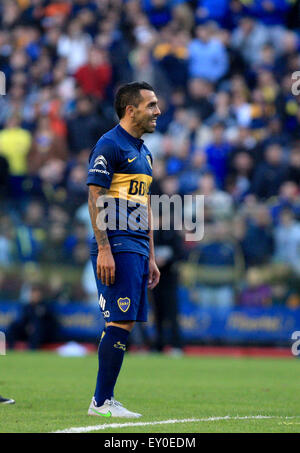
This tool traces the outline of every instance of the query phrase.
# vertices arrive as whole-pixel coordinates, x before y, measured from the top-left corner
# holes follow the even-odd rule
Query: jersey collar
[[[131,143],[138,147],[139,150],[142,146],[144,142],[143,140],[135,137],[130,134],[119,124],[118,123],[117,128],[121,134],[125,136]]]

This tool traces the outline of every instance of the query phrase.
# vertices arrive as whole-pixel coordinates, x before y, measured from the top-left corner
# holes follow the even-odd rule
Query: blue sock
[[[129,334],[128,330],[114,326],[108,326],[106,331],[99,344],[98,353],[99,367],[98,371],[96,388],[94,397],[97,403],[97,406],[101,406],[106,399],[110,399],[114,394],[114,389],[122,364],[126,347],[126,345]]]

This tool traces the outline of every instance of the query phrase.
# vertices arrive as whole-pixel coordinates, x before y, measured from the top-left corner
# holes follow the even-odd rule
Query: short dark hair
[[[118,90],[115,97],[114,108],[120,120],[125,115],[126,105],[134,105],[136,108],[142,99],[140,92],[140,90],[144,90],[155,91],[148,83],[144,82],[132,82],[121,86]]]

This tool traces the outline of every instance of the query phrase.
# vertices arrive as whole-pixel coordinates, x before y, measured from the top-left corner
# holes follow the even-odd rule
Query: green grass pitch
[[[255,416],[259,415],[275,417],[268,419],[233,420],[235,419],[113,428],[108,428],[97,432],[114,433],[147,433],[258,432],[300,432],[300,408],[299,404],[300,384],[299,376],[300,366],[300,359],[225,358],[193,357],[173,358],[160,355],[139,355],[127,354],[116,388],[115,397],[131,410],[142,413],[143,417],[138,420],[92,417],[86,415],[94,387],[97,368],[97,354],[79,358],[62,358],[53,353],[39,352],[8,352],[7,356],[0,356],[0,394],[16,399],[16,405],[0,406],[0,433],[36,432],[51,432],[70,428],[104,424],[132,422],[153,422],[163,420],[195,419],[214,417]]]

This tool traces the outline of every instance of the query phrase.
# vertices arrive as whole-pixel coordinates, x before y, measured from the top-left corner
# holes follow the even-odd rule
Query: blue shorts
[[[99,306],[106,322],[129,321],[147,322],[148,303],[147,298],[147,289],[149,269],[149,259],[144,255],[131,252],[121,252],[114,254],[115,266],[116,266],[115,275],[115,283],[109,286],[103,285],[101,281],[97,278],[97,255],[91,255],[92,262],[98,291],[99,301]]]

